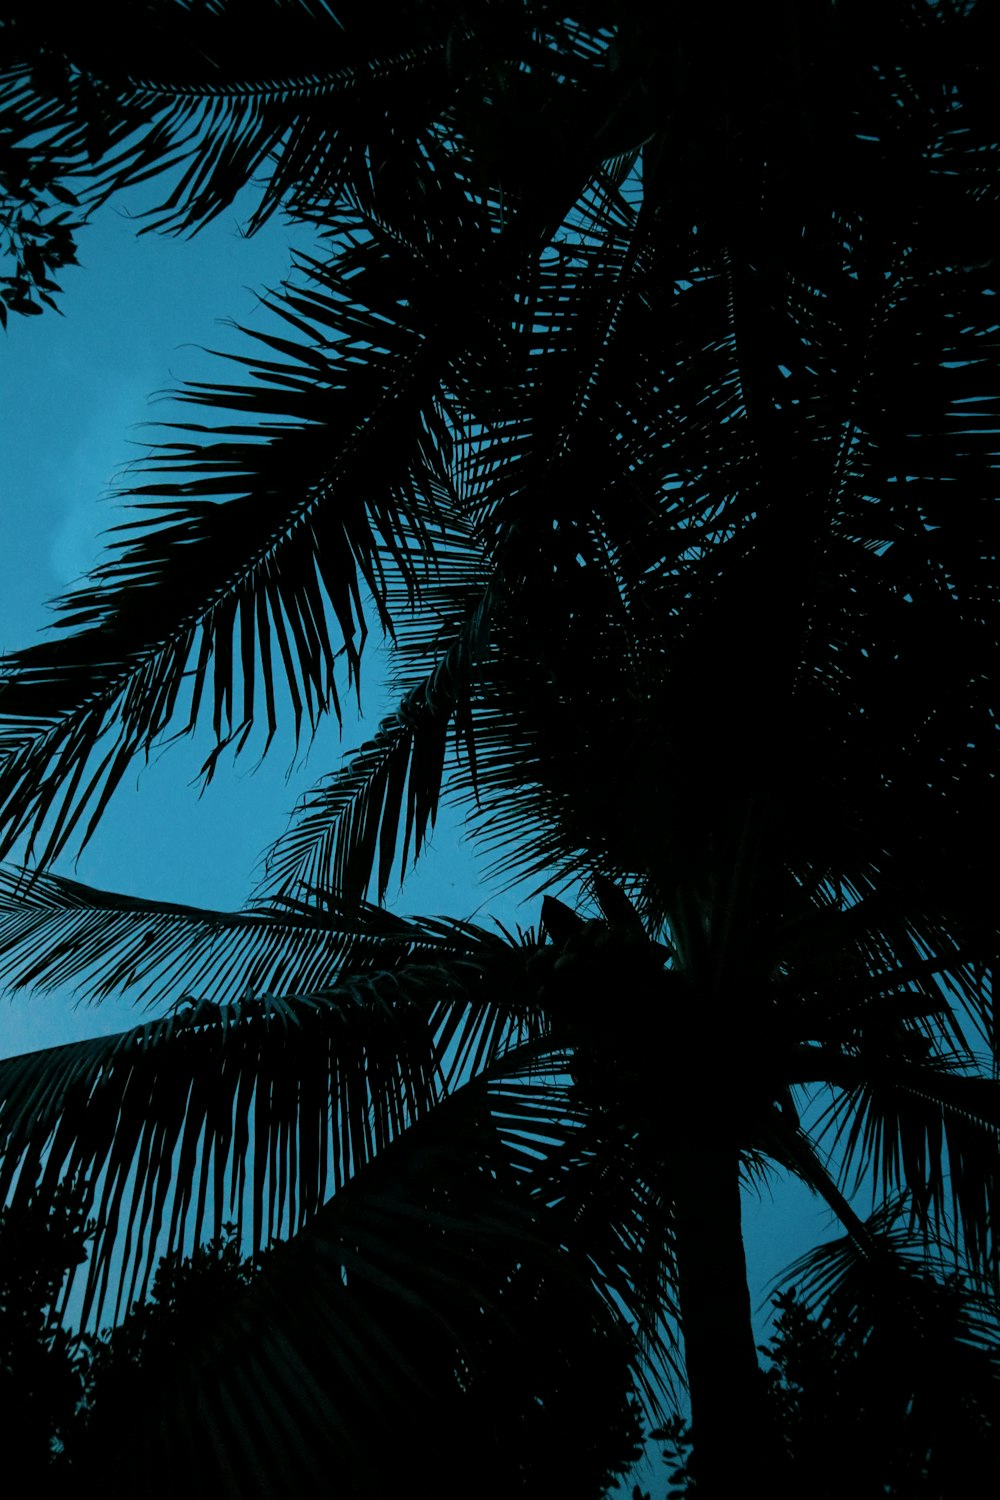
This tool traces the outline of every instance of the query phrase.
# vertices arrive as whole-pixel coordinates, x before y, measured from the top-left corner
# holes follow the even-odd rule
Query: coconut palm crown
[[[690,1384],[700,1488],[724,1496],[764,1425],[740,1227],[740,1181],[772,1170],[795,1173],[827,1201],[865,1256],[893,1253],[848,1202],[857,1180],[907,1194],[914,1227],[981,1280],[994,1276],[1000,1106],[989,974],[996,951],[998,581],[996,567],[998,85],[986,5],[817,3],[657,12],[632,4],[413,4],[375,28],[372,7],[258,7],[142,5],[114,65],[83,26],[51,43],[20,6],[8,28],[15,60],[0,91],[8,154],[35,174],[7,174],[10,231],[23,250],[30,194],[90,209],[129,181],[172,173],[151,227],[193,232],[263,170],[258,223],[279,206],[324,234],[269,302],[286,331],[251,334],[239,374],[183,391],[192,408],[131,487],[137,516],[64,602],[58,638],[7,657],[0,692],[0,840],[6,854],[27,838],[33,867],[4,877],[0,938],[8,983],[133,993],[159,1009],[134,1031],[0,1063],[2,1189],[45,1195],[65,1176],[88,1183],[97,1218],[88,1305],[140,1296],[156,1249],[238,1220],[255,1247],[285,1238],[242,1304],[209,1333],[147,1440],[224,1493],[266,1495],[292,1463],[299,1494],[368,1488],[356,1401],[421,1384],[400,1308],[434,1322],[459,1383],[476,1384],[478,1326],[572,1278],[637,1331],[648,1401],[672,1365]],[[67,845],[88,838],[131,761],[172,732],[211,721],[219,755],[271,740],[280,720],[308,730],[360,681],[369,620],[390,640],[398,711],[308,796],[268,855],[255,902],[229,915],[84,889],[48,868]],[[497,871],[547,891],[532,931],[495,935],[471,923],[390,916],[379,903],[424,845],[442,796],[459,805]],[[21,254],[13,310],[45,290]]]

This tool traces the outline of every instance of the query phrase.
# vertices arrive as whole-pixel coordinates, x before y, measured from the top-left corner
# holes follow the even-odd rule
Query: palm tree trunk
[[[705,1144],[679,1152],[674,1165],[678,1290],[692,1412],[695,1470],[700,1500],[728,1500],[745,1490],[749,1468],[767,1475],[769,1493],[779,1493],[777,1437],[765,1402],[764,1379],[757,1360],[742,1236],[738,1154],[730,1145]]]

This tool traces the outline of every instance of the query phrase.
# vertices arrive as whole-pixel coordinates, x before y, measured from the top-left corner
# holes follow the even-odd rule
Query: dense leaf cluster
[[[890,1496],[903,1500],[955,1500],[994,1488],[1000,1476],[1000,1344],[995,1297],[982,1297],[943,1265],[933,1273],[912,1254],[873,1265],[856,1265],[851,1280],[851,1304],[840,1289],[825,1301],[807,1295],[814,1282],[807,1275],[805,1296],[793,1287],[776,1296],[774,1330],[762,1352],[767,1360],[768,1398],[784,1446],[776,1473],[758,1475],[763,1493],[782,1492],[782,1465],[791,1465],[797,1487],[824,1500],[851,1493],[869,1500]],[[672,1498],[699,1494],[689,1424],[677,1416],[654,1435],[665,1443]],[[829,1253],[812,1256],[813,1278]]]
[[[129,491],[135,510],[96,569],[62,600],[58,631],[0,664],[0,851],[27,848],[42,870],[7,873],[0,891],[0,962],[7,983],[141,994],[162,1013],[121,1035],[0,1064],[0,1182],[17,1197],[79,1176],[98,1220],[86,1306],[142,1296],[158,1253],[236,1222],[254,1251],[289,1238],[193,1354],[181,1394],[158,1408],[156,1433],[214,1492],[271,1494],[288,1463],[304,1496],[323,1486],[330,1456],[358,1482],[361,1417],[412,1376],[406,1308],[421,1308],[475,1388],[506,1309],[587,1286],[638,1335],[631,1368],[655,1408],[671,1366],[689,1379],[703,1491],[723,1497],[752,1442],[778,1473],[782,1452],[753,1344],[740,1225],[740,1182],[791,1171],[825,1199],[861,1254],[879,1261],[878,1233],[848,1201],[863,1179],[885,1200],[903,1190],[927,1244],[949,1243],[973,1285],[995,1276],[1000,1117],[991,975],[1000,936],[994,891],[1000,588],[995,559],[1000,334],[995,233],[1000,190],[1000,95],[989,5],[901,0],[650,9],[636,0],[403,0],[398,6],[150,1],[111,8],[123,35],[112,56],[83,19],[50,36],[29,6],[14,6],[0,95],[4,148],[31,163],[7,192],[71,192],[85,214],[130,183],[163,177],[150,227],[193,233],[261,176],[253,228],[280,207],[321,237],[267,304],[279,320],[215,381],[185,388],[192,419],[174,426]],[[314,727],[361,684],[367,630],[384,632],[398,706],[368,743],[316,787],[268,855],[255,901],[230,915],[88,890],[43,867],[92,833],[131,763],[170,735],[210,723],[219,755]],[[496,937],[468,923],[396,919],[375,905],[426,843],[443,797],[459,807],[496,871],[579,897],[580,915],[550,894],[538,931]]]
[[[159,1432],[149,1410],[189,1400],[190,1358],[209,1328],[239,1307],[241,1293],[252,1296],[258,1265],[241,1258],[233,1224],[188,1256],[173,1251],[159,1262],[147,1298],[134,1304],[121,1322],[97,1335],[70,1332],[60,1317],[59,1296],[83,1260],[93,1226],[85,1224],[71,1194],[62,1194],[51,1207],[39,1202],[0,1219],[0,1366],[10,1468],[24,1489],[51,1500],[94,1487],[110,1497],[175,1495],[185,1473],[184,1456],[173,1452],[176,1427]],[[377,1413],[362,1400],[355,1403],[352,1445],[363,1480],[336,1469],[335,1492],[346,1496],[424,1483],[446,1496],[462,1496],[486,1453],[491,1465],[475,1486],[484,1496],[534,1495],[568,1481],[578,1494],[598,1498],[639,1453],[640,1415],[631,1389],[629,1340],[595,1309],[594,1292],[579,1282],[546,1289],[525,1276],[504,1305],[503,1317],[457,1365],[452,1344],[415,1309],[389,1300],[393,1342],[419,1374]],[[368,1287],[369,1315],[384,1315],[385,1288]],[[284,1471],[287,1483],[295,1483],[295,1468]],[[227,1482],[251,1483],[245,1472]],[[343,1411],[346,1392],[335,1395]]]

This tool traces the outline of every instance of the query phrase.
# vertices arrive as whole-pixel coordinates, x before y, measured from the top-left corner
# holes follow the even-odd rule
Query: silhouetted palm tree
[[[262,215],[281,202],[330,231],[329,247],[271,300],[288,333],[260,335],[245,382],[189,389],[190,402],[230,413],[180,430],[132,493],[153,509],[65,603],[63,636],[10,657],[0,705],[0,803],[6,851],[27,832],[44,863],[93,826],[130,761],[173,725],[211,716],[220,750],[286,714],[312,725],[361,668],[365,590],[393,644],[400,709],[345,769],[320,784],[271,854],[258,902],[240,915],[202,913],[90,891],[50,874],[7,882],[2,933],[9,979],[175,999],[170,1015],[127,1035],[3,1063],[4,1187],[84,1171],[100,1204],[95,1293],[125,1233],[124,1294],[139,1288],[158,1237],[218,1224],[250,1194],[253,1241],[295,1230],[255,1308],[198,1356],[200,1389],[225,1391],[198,1409],[224,1454],[234,1431],[261,1433],[261,1459],[302,1449],[298,1392],[324,1352],[349,1384],[358,1348],[387,1350],[379,1381],[393,1378],[392,1338],[349,1289],[366,1275],[437,1308],[458,1348],[469,1340],[464,1303],[496,1306],[534,1243],[540,1279],[556,1274],[544,1244],[568,1250],[649,1341],[653,1368],[670,1360],[662,1316],[679,1312],[704,1491],[721,1494],[763,1422],[740,1229],[740,1178],[774,1164],[816,1187],[864,1247],[869,1237],[841,1194],[854,1172],[909,1189],[922,1228],[954,1237],[971,1275],[992,1267],[999,1112],[987,970],[997,945],[991,836],[997,817],[995,532],[997,92],[984,10],[900,3],[878,12],[836,4],[644,17],[638,6],[403,6],[393,37],[371,36],[370,10],[301,22],[333,70],[259,90],[260,73],[304,46],[291,26],[261,63],[223,9],[177,19],[176,45],[204,58],[192,90],[111,76],[101,118],[137,109],[119,166],[92,170],[92,193],[178,158],[187,173],[164,211],[170,227],[197,227],[270,159]],[[504,942],[466,923],[407,922],[362,904],[421,848],[444,786],[503,871],[590,898],[590,924],[550,897],[539,934]],[[84,108],[78,84],[57,89],[49,155],[68,154]],[[76,37],[59,66],[82,79],[100,64]],[[481,1280],[468,1281],[468,1252],[494,1234]],[[823,1089],[829,1110],[807,1129],[796,1109]],[[820,1154],[819,1128],[838,1145],[840,1187]],[[269,1328],[251,1375],[236,1355]],[[37,67],[10,85],[41,99]]]

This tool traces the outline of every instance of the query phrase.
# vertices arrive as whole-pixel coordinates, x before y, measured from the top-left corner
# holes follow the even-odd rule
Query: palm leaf
[[[571,111],[621,123],[622,105],[607,67],[609,31],[541,8],[530,19],[513,12],[499,25],[487,14],[416,4],[396,8],[391,35],[360,5],[342,6],[337,14],[304,0],[294,6],[259,4],[251,24],[225,6],[174,6],[166,26],[158,5],[130,7],[120,46],[112,59],[85,27],[66,25],[56,38],[23,6],[11,21],[11,69],[0,102],[10,115],[17,142],[32,136],[26,120],[45,123],[44,155],[51,175],[95,203],[132,184],[163,175],[172,179],[168,196],[150,215],[151,226],[192,233],[231,204],[248,182],[262,182],[260,201],[250,221],[251,233],[282,204],[298,217],[329,216],[346,197],[406,220],[427,193],[426,165],[445,139],[453,151],[465,136],[479,145],[480,166],[507,183],[509,203],[525,191],[537,215],[537,162],[544,159],[549,178],[562,169],[584,179],[602,158],[615,158],[642,137],[603,143],[581,158],[582,132],[553,132],[548,98],[556,87]]]
[[[297,1236],[271,1251],[251,1285],[204,1329],[200,1347],[186,1352],[184,1376],[158,1390],[155,1403],[138,1395],[136,1422],[123,1456],[143,1474],[164,1472],[202,1492],[235,1482],[239,1493],[264,1494],[293,1476],[298,1494],[328,1485],[331,1465],[348,1488],[384,1493],[394,1456],[372,1440],[389,1423],[397,1434],[408,1433],[405,1462],[410,1472],[437,1461],[443,1433],[451,1422],[475,1421],[477,1392],[513,1360],[520,1369],[518,1385],[531,1385],[554,1352],[535,1347],[546,1328],[549,1305],[571,1302],[577,1319],[608,1327],[599,1292],[592,1282],[608,1248],[626,1265],[632,1252],[609,1231],[605,1213],[616,1204],[605,1161],[589,1180],[575,1179],[561,1160],[550,1175],[545,1140],[527,1158],[511,1150],[512,1132],[522,1138],[540,1126],[570,1149],[575,1136],[585,1141],[590,1127],[553,1095],[503,1085],[504,1065],[470,1082],[390,1144],[317,1212]],[[516,1392],[503,1390],[501,1399],[517,1407]],[[510,1058],[516,1072],[528,1058]],[[158,1458],[151,1468],[147,1442]]]
[[[73,987],[81,997],[96,1001],[133,990],[136,1002],[178,1001],[184,996],[215,1004],[267,994],[301,994],[327,988],[345,969],[357,973],[393,967],[416,956],[460,957],[477,950],[497,955],[505,946],[500,938],[469,923],[443,919],[411,920],[357,904],[344,906],[312,894],[309,900],[287,898],[231,914],[151,901],[91,888],[63,877],[0,869],[0,981],[13,989],[55,990]]]
[[[159,1392],[153,1427],[139,1414],[138,1453],[124,1453],[144,1473],[152,1472],[144,1445],[150,1441],[171,1473],[186,1457],[180,1434],[200,1460],[198,1472],[184,1476],[186,1483],[215,1485],[200,1466],[207,1462],[239,1475],[239,1493],[272,1493],[277,1473],[303,1493],[312,1493],[334,1462],[347,1483],[375,1461],[369,1446],[375,1414],[422,1404],[436,1384],[433,1371],[443,1345],[456,1363],[494,1309],[504,1281],[535,1232],[530,1206],[500,1191],[489,1169],[500,1160],[480,1089],[467,1088],[412,1127],[331,1199],[293,1239],[271,1251],[256,1279],[231,1310],[224,1309],[191,1359],[183,1382]]]
[[[133,490],[153,512],[149,520],[128,523],[108,562],[62,603],[61,627],[73,633],[7,658],[1,705],[5,847],[52,815],[45,851],[50,857],[69,839],[89,803],[87,838],[126,766],[182,713],[192,727],[206,693],[217,741],[246,741],[262,695],[269,741],[277,724],[275,681],[284,681],[296,725],[339,707],[334,658],[346,652],[349,677],[357,674],[365,630],[361,586],[382,601],[385,564],[398,568],[413,587],[419,569],[415,554],[448,488],[447,443],[431,347],[416,326],[359,305],[347,270],[312,266],[324,289],[287,293],[275,306],[317,341],[299,346],[271,338],[288,358],[258,361],[256,386],[191,388],[188,400],[250,413],[254,423],[213,428],[190,424],[197,440],[168,451],[171,478]],[[373,242],[345,256],[356,272],[380,259]]]
[[[453,1079],[486,1066],[532,1023],[523,990],[523,964],[509,947],[505,964],[493,945],[487,962],[472,957],[398,963],[395,969],[342,978],[334,988],[293,998],[269,996],[221,1005],[203,1002],[177,1007],[168,1016],[114,1036],[49,1049],[0,1062],[1,1191],[44,1192],[64,1175],[84,1183],[98,1223],[86,1298],[104,1300],[114,1256],[121,1255],[117,1295],[131,1297],[148,1276],[155,1253],[181,1244],[192,1225],[197,1240],[207,1214],[216,1235],[226,1217],[249,1218],[251,1243],[258,1248],[284,1229],[302,1227],[325,1198],[441,1098]]]
[[[389,609],[401,622],[394,636],[397,687],[404,689],[395,715],[384,720],[375,738],[350,757],[348,764],[308,792],[296,809],[290,826],[266,854],[260,892],[289,892],[300,888],[337,890],[347,902],[365,899],[374,874],[378,901],[384,898],[396,860],[402,878],[410,849],[416,861],[436,816],[448,753],[448,732],[453,721],[474,764],[475,731],[469,710],[469,686],[488,641],[495,584],[486,579],[481,546],[470,526],[459,527],[455,516],[435,555],[434,577],[423,585],[406,618],[398,591],[388,591]],[[414,684],[415,671],[422,669],[426,675]]]
[[[920,1225],[929,1233],[955,1233],[973,1267],[988,1263],[995,1254],[991,1228],[1000,1191],[1000,1085],[993,1078],[963,1074],[964,1058],[949,1067],[947,1059],[931,1060],[921,1067],[901,1058],[859,1056],[824,1059],[824,1075],[838,1093],[826,1112],[826,1128],[841,1154],[841,1179],[846,1182],[854,1172],[856,1186],[871,1173],[885,1198],[905,1189]]]
[[[204,766],[209,777],[222,746],[247,741],[262,697],[269,744],[277,725],[276,682],[284,681],[296,728],[339,706],[334,660],[343,651],[349,679],[357,675],[365,625],[360,589],[373,594],[383,628],[391,629],[385,570],[401,580],[408,599],[419,586],[422,556],[455,509],[455,482],[468,492],[463,505],[474,513],[490,471],[523,449],[527,429],[506,418],[518,372],[512,356],[523,342],[525,291],[539,281],[538,327],[551,327],[543,346],[558,351],[573,302],[567,292],[583,275],[599,318],[603,253],[576,254],[574,263],[536,276],[530,256],[520,285],[524,251],[485,241],[466,192],[460,189],[432,252],[370,220],[360,243],[345,246],[332,264],[306,263],[314,284],[306,291],[288,286],[272,308],[308,342],[258,334],[259,342],[280,357],[252,361],[255,386],[197,385],[182,393],[187,400],[255,419],[226,425],[180,424],[194,440],[169,444],[149,464],[165,477],[129,490],[151,517],[122,525],[108,561],[61,603],[62,638],[8,657],[0,713],[0,808],[7,848],[24,833],[32,843],[47,818],[42,857],[49,860],[70,840],[86,811],[85,842],[133,756],[148,748],[182,714],[191,730],[207,697],[218,747]],[[452,471],[452,448],[457,436],[463,473]],[[495,514],[510,508],[500,492],[490,497]],[[510,557],[516,578],[523,542]],[[491,435],[470,442],[469,430]],[[546,442],[561,442],[558,426]]]
[[[811,1312],[822,1317],[838,1337],[861,1343],[885,1318],[892,1319],[900,1304],[910,1302],[910,1317],[915,1314],[921,1289],[934,1279],[956,1297],[955,1310],[959,1315],[958,1339],[996,1359],[996,1305],[990,1284],[977,1281],[966,1269],[962,1284],[955,1278],[954,1261],[945,1249],[933,1250],[921,1236],[912,1234],[907,1196],[894,1195],[873,1211],[864,1225],[864,1241],[853,1235],[835,1238],[806,1252],[780,1274],[776,1283],[795,1286],[795,1294]]]

